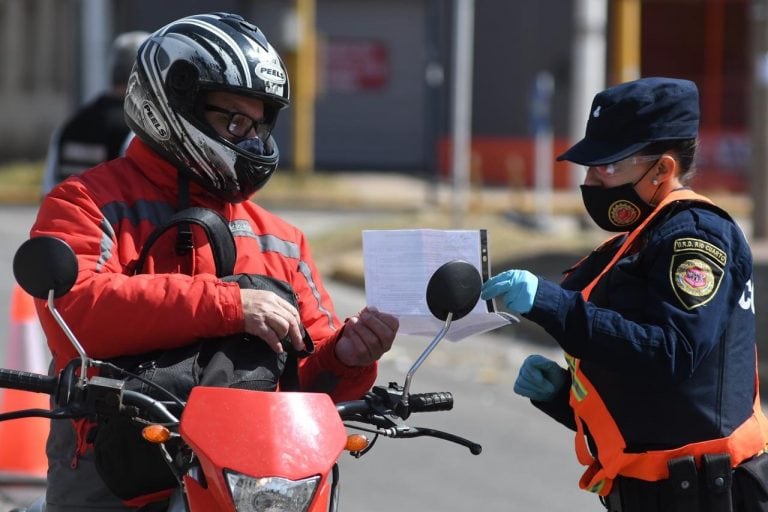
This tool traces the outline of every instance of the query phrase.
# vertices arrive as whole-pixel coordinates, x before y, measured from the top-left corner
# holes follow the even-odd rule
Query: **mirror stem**
[[[409,404],[409,390],[412,377],[424,361],[444,337],[447,333],[450,327],[453,316],[453,312],[448,312],[443,328],[441,330],[430,343],[428,346],[415,362],[409,370],[406,376],[402,396],[402,405],[407,408]]]
[[[50,289],[48,296],[48,304],[49,310],[60,327],[73,345],[80,357],[81,361],[81,372],[79,378],[79,384],[82,389],[87,382],[87,375],[86,371],[88,366],[88,359],[83,348],[58,312],[54,305],[54,290]]]

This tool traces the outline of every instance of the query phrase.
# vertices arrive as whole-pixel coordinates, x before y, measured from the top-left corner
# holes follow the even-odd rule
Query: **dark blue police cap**
[[[688,80],[659,77],[649,77],[611,87],[597,94],[592,102],[584,138],[558,157],[557,161],[564,160],[587,166],[613,163],[633,155],[652,143],[661,141],[690,139],[697,138],[699,123],[699,97],[696,85]]]

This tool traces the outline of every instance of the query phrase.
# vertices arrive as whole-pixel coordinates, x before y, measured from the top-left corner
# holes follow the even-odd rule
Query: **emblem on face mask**
[[[594,110],[592,115],[593,115],[594,118],[598,118],[600,115],[601,107],[599,104]]]
[[[638,206],[626,200],[620,200],[611,204],[609,208],[608,215],[610,222],[617,227],[623,227],[628,226],[637,221],[641,214],[641,212]]]
[[[676,240],[673,247],[673,254],[670,266],[670,279],[675,295],[685,308],[690,310],[703,305],[710,301],[715,295],[720,284],[727,259],[725,253],[710,243],[700,240],[687,238]]]

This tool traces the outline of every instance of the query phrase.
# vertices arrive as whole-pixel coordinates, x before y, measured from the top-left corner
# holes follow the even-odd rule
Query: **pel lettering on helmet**
[[[146,117],[150,122],[152,126],[158,135],[162,140],[167,140],[170,136],[169,132],[165,127],[160,121],[149,102],[145,102],[142,106],[143,111]]]
[[[271,82],[282,85],[286,80],[286,76],[283,70],[274,65],[266,63],[260,63],[255,69],[257,76],[266,82]]]

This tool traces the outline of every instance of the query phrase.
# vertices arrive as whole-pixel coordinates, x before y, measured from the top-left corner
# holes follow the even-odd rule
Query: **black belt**
[[[732,512],[732,471],[729,454],[704,454],[701,459],[701,468],[697,469],[694,458],[690,455],[668,461],[670,477],[666,480],[651,482],[625,477],[616,477],[612,490],[602,501],[609,512],[652,512],[668,510],[679,512]]]

